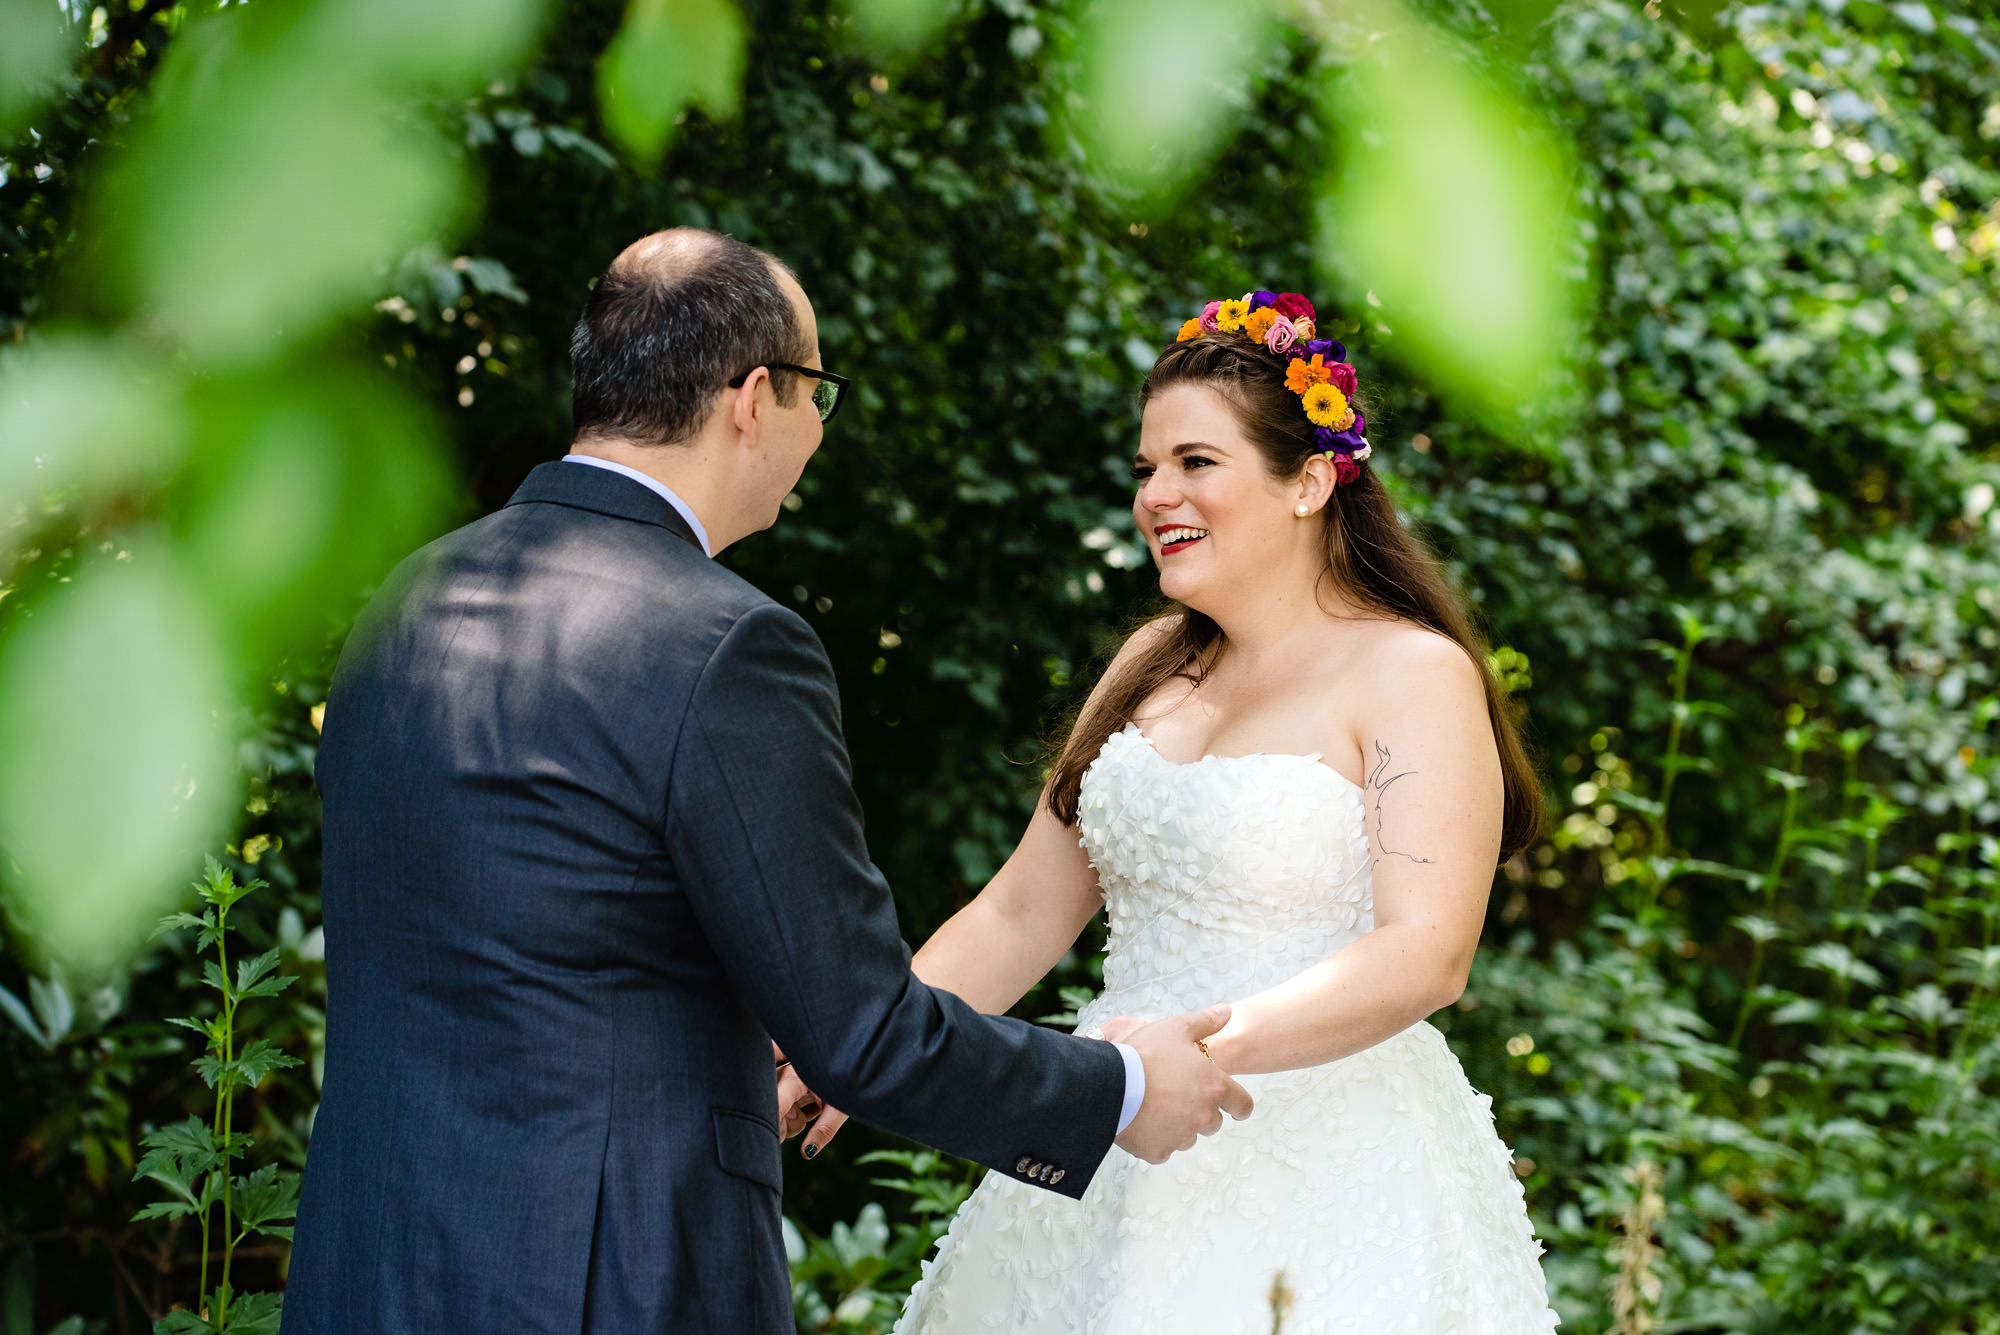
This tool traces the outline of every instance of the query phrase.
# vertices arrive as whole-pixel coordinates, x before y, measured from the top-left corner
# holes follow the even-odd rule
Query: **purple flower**
[[[1258,290],[1250,293],[1247,298],[1249,310],[1253,312],[1264,307],[1274,305],[1277,295],[1274,291]]]
[[[1300,345],[1306,350],[1307,355],[1322,354],[1329,363],[1346,361],[1346,351],[1343,345],[1336,340],[1315,338]]]
[[[1347,429],[1338,432],[1322,427],[1316,429],[1316,439],[1321,450],[1331,449],[1345,453],[1351,453],[1367,444],[1365,437],[1365,416],[1356,410],[1354,423]]]

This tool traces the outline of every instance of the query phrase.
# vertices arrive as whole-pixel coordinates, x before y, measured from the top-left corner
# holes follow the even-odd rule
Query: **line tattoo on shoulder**
[[[1415,770],[1395,771],[1391,751],[1378,739],[1373,744],[1377,762],[1367,776],[1365,790],[1370,796],[1378,863],[1382,858],[1399,857],[1420,864],[1431,864],[1434,860],[1391,845],[1391,819],[1384,806],[1390,789],[1398,781],[1416,774]],[[1402,837],[1399,832],[1395,837],[1395,843],[1402,844]]]

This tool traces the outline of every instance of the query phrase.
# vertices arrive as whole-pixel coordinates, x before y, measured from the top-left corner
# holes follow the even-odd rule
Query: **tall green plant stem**
[[[1862,897],[1856,917],[1866,916],[1878,884],[1877,874],[1880,834],[1880,828],[1872,824],[1864,834],[1864,857]],[[1829,1001],[1831,1009],[1830,1041],[1838,1041],[1844,1032],[1847,1004],[1851,989],[1851,971],[1840,973],[1831,983]],[[1860,943],[1861,923],[1851,924],[1845,941],[1850,958],[1858,958],[1857,950]]]
[[[1681,611],[1683,643],[1674,653],[1670,727],[1663,762],[1663,777],[1657,808],[1651,818],[1655,849],[1661,857],[1670,854],[1668,818],[1675,783],[1681,768],[1681,748],[1686,720],[1690,712],[1687,700],[1687,683],[1695,648],[1705,636],[1702,626],[1689,612]],[[1647,874],[1644,913],[1657,906],[1662,883],[1658,874]]]
[[[1663,856],[1668,852],[1667,822],[1674,788],[1680,768],[1680,749],[1688,708],[1686,699],[1688,678],[1694,649],[1702,637],[1699,626],[1683,618],[1684,643],[1676,652],[1673,677],[1671,717],[1658,810],[1654,820],[1656,843]]]
[[[1779,831],[1770,864],[1761,879],[1765,913],[1774,913],[1779,880],[1789,852],[1797,809],[1797,795],[1800,789],[1804,755],[1808,748],[1809,734],[1801,727],[1789,731],[1790,755],[1789,780],[1786,784]],[[1760,936],[1753,941],[1753,957],[1745,979],[1741,1003],[1727,1046],[1735,1048],[1740,1045],[1746,1029],[1765,953],[1766,941]]]
[[[234,1245],[231,1229],[230,1180],[231,1156],[229,1148],[234,1082],[230,1065],[233,1061],[233,1025],[237,999],[229,980],[226,944],[226,922],[229,906],[226,901],[217,904],[216,931],[218,960],[223,991],[218,1029],[222,1064],[217,1077],[214,1135],[221,1148],[221,1161],[215,1171],[221,1201],[223,1258],[220,1281],[215,1296],[212,1323],[217,1330],[223,1329],[226,1320],[230,1266]],[[208,1238],[207,1213],[204,1209],[201,1285],[199,1292],[207,1294]]]

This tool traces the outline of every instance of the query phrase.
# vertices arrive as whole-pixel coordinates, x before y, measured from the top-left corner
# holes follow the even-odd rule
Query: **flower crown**
[[[1211,332],[1238,333],[1286,362],[1285,386],[1301,398],[1305,414],[1313,424],[1316,448],[1334,463],[1336,486],[1353,481],[1372,452],[1364,433],[1366,419],[1350,405],[1356,384],[1355,368],[1345,362],[1346,350],[1339,341],[1316,338],[1315,308],[1304,295],[1257,290],[1237,299],[1208,302],[1200,315],[1183,323],[1175,341],[1184,343]]]

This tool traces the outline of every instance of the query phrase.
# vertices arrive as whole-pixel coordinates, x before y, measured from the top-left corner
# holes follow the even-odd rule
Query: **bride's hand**
[[[824,1104],[805,1084],[774,1041],[773,1046],[774,1061],[780,1064],[777,1071],[777,1094],[781,1125],[781,1141],[790,1139],[811,1126],[801,1151],[806,1159],[814,1158],[835,1135],[848,1118],[845,1114]]]
[[[1097,1026],[1097,1034],[1107,1041],[1116,1043],[1127,1041],[1131,1035],[1146,1025],[1146,1021],[1127,1016],[1117,1016]]]

